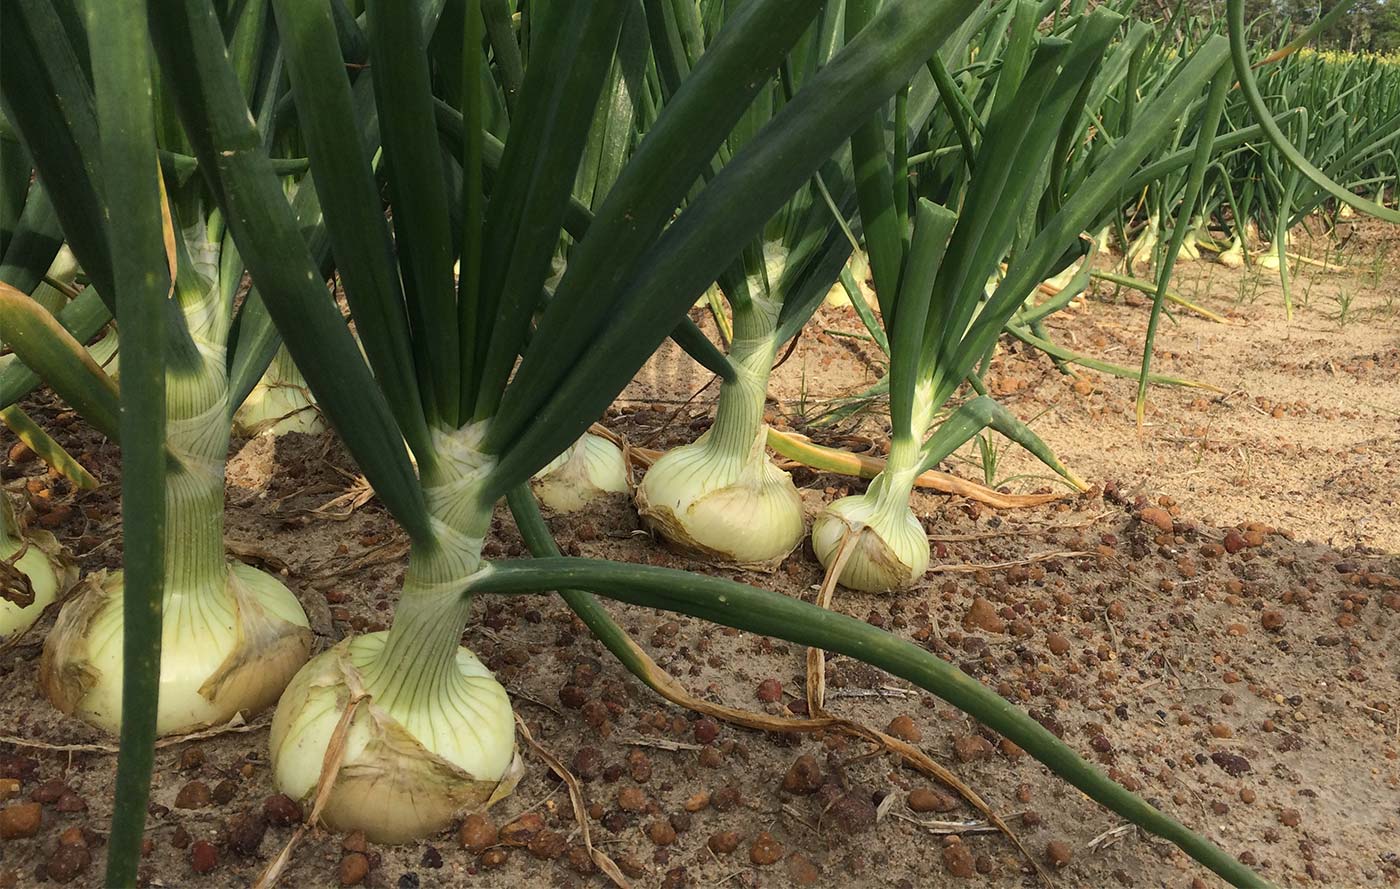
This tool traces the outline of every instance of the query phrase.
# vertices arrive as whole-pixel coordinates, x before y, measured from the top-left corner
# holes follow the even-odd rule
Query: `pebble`
[[[1233,731],[1230,726],[1222,723],[1214,723],[1209,728],[1209,732],[1213,737],[1221,739],[1227,739],[1233,737]]]
[[[212,794],[207,785],[199,781],[191,781],[183,786],[177,794],[174,804],[175,808],[184,809],[198,809],[206,807],[211,804]]]
[[[696,741],[703,745],[708,745],[714,742],[719,734],[719,725],[715,720],[709,717],[703,717],[695,722],[693,726],[693,733]]]
[[[689,796],[683,805],[684,810],[691,813],[702,811],[710,805],[710,795],[708,791],[701,790]]]
[[[809,859],[800,853],[795,853],[787,859],[786,866],[790,880],[796,885],[805,886],[815,885],[821,876],[821,870]]]
[[[1046,861],[1056,868],[1062,868],[1070,863],[1072,856],[1071,846],[1063,841],[1053,840],[1047,844],[1045,854]]]
[[[547,829],[541,829],[531,837],[528,843],[528,850],[532,856],[539,860],[553,860],[563,854],[567,846],[567,840],[563,835],[555,831]]]
[[[267,821],[272,824],[282,826],[300,822],[304,816],[301,805],[284,794],[279,793],[267,797],[263,804],[263,814]]]
[[[783,848],[776,838],[770,833],[762,830],[754,839],[750,847],[749,859],[755,866],[767,866],[779,861],[783,855]]]
[[[974,858],[965,845],[960,842],[943,846],[942,857],[945,870],[954,877],[967,879],[974,876],[976,872]]]
[[[494,868],[504,865],[508,859],[508,851],[503,848],[490,848],[481,853],[478,860],[483,867]]]
[[[911,743],[919,743],[922,739],[922,731],[909,715],[901,715],[896,717],[888,724],[887,733],[901,740]]]
[[[947,813],[957,808],[958,804],[951,796],[928,788],[917,788],[909,792],[907,799],[907,805],[913,812],[924,813],[934,812],[941,813]]]
[[[29,795],[29,800],[42,804],[52,804],[59,800],[69,789],[65,783],[55,778],[38,785]]]
[[[41,804],[35,802],[11,804],[0,810],[0,838],[6,840],[31,837],[38,833],[43,821]]]
[[[984,738],[979,735],[970,734],[957,737],[954,741],[954,754],[959,761],[965,763],[983,759],[991,755],[993,751],[992,745]]]
[[[352,852],[344,856],[339,865],[339,882],[341,886],[346,887],[358,885],[364,880],[370,870],[368,858],[361,852]]]
[[[543,817],[537,813],[530,812],[522,815],[500,829],[499,838],[501,843],[511,846],[527,846],[531,838],[543,828]]]
[[[47,861],[45,868],[48,879],[60,883],[68,883],[85,872],[91,863],[91,854],[85,846],[60,844]]]
[[[475,813],[465,817],[458,834],[459,843],[462,847],[473,852],[480,852],[498,843],[498,830],[492,821],[482,814]]]
[[[575,754],[572,765],[574,773],[581,781],[592,781],[601,775],[604,765],[602,753],[596,748],[592,747],[582,747]]]
[[[1209,755],[1210,759],[1225,772],[1233,777],[1237,777],[1251,770],[1251,765],[1245,757],[1225,751],[1217,751]]]
[[[1172,517],[1167,510],[1159,507],[1146,507],[1140,512],[1139,517],[1142,522],[1155,527],[1165,533],[1173,532],[1174,525]]]
[[[761,702],[766,703],[773,703],[779,701],[782,696],[782,685],[780,681],[774,678],[769,678],[762,681],[759,685],[756,692],[757,699]]]
[[[809,754],[803,754],[796,759],[786,773],[782,782],[782,790],[788,793],[804,795],[812,794],[821,787],[823,779],[822,770],[815,757]]]
[[[640,789],[634,786],[628,786],[620,789],[617,795],[617,804],[620,809],[627,812],[636,813],[643,812],[647,806],[647,796]]]
[[[984,597],[979,596],[974,598],[973,602],[962,622],[962,626],[967,630],[980,630],[990,633],[1003,633],[1005,628],[1005,621],[1000,617],[992,603]]]
[[[430,846],[426,848],[420,861],[420,865],[429,869],[440,869],[443,865],[443,858],[439,850],[435,846]]]
[[[1058,656],[1062,656],[1070,650],[1070,642],[1066,637],[1059,633],[1053,632],[1047,635],[1047,644],[1052,653]]]
[[[1285,626],[1286,620],[1282,612],[1277,610],[1265,610],[1261,616],[1261,625],[1267,631],[1274,632],[1278,632]]]
[[[368,846],[366,835],[362,830],[356,830],[344,835],[341,846],[343,851],[350,852],[367,852]]]
[[[232,850],[245,857],[250,857],[257,854],[267,828],[267,823],[260,812],[246,812],[230,818],[227,825],[228,845]]]
[[[717,854],[731,854],[736,850],[743,838],[738,831],[723,831],[712,834],[707,841],[708,849]]]
[[[1297,809],[1285,808],[1279,812],[1279,821],[1287,827],[1297,827],[1301,820],[1301,815]]]
[[[211,872],[219,865],[218,849],[212,844],[202,839],[193,843],[190,850],[191,865],[196,874],[206,874]]]
[[[650,823],[647,829],[648,836],[653,844],[663,847],[672,845],[677,840],[677,832],[668,819],[656,819]]]

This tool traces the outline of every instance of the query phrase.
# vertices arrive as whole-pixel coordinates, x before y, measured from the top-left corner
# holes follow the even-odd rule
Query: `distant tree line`
[[[1359,52],[1400,53],[1400,0],[1356,0],[1349,11],[1318,40],[1311,44],[1316,48]],[[1339,0],[1246,0],[1246,20],[1256,23],[1256,28],[1272,34],[1282,29],[1295,33],[1311,24],[1338,5]],[[1223,21],[1225,16],[1225,0],[1185,0],[1184,9],[1194,14]],[[1180,8],[1174,0],[1153,0],[1155,6],[1164,14],[1170,15]]]

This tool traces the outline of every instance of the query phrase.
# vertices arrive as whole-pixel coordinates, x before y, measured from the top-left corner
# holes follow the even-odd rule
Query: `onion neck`
[[[910,436],[892,438],[890,451],[884,468],[869,485],[864,497],[873,502],[874,516],[870,524],[878,526],[884,522],[902,521],[905,514],[909,509],[909,501],[919,473],[920,451],[918,440]]]
[[[768,382],[777,349],[776,326],[779,305],[765,297],[754,296],[749,303],[734,309],[734,336],[728,356],[737,373],[734,382],[722,382],[713,424],[701,441],[719,459],[734,462],[728,475],[737,475],[754,450],[754,442],[764,427],[763,419]]]
[[[362,670],[365,687],[378,706],[395,715],[442,699],[448,686],[462,680],[456,664],[457,649],[470,612],[470,597],[463,592],[481,564],[481,549],[490,527],[492,504],[482,502],[481,489],[494,461],[479,450],[487,425],[483,421],[454,432],[435,431],[433,435],[435,458],[422,481],[434,532],[433,540],[412,544],[404,585],[384,646]]]

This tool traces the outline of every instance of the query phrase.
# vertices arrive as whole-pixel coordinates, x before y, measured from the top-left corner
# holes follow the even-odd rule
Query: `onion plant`
[[[206,184],[187,169],[166,173],[156,222],[163,221],[169,296],[165,301],[163,425],[163,538],[161,663],[156,728],[163,735],[218,723],[269,707],[310,653],[311,631],[294,595],[276,577],[228,558],[223,545],[224,470],[233,408],[265,367],[277,342],[255,291],[234,307],[244,269]],[[79,60],[89,33],[64,28],[65,4],[7,3],[1,9],[5,35],[3,93],[6,111],[38,173],[6,256],[6,285],[0,288],[0,323],[23,366],[5,368],[14,379],[32,371],[44,379],[98,430],[125,444],[118,386],[73,334],[92,333],[84,322],[120,313],[118,290],[119,219],[113,183],[132,175],[126,166],[114,166],[105,148],[97,101]],[[131,576],[120,571],[92,578],[64,607],[45,643],[39,681],[55,706],[114,733],[122,722],[124,600],[144,600],[146,589],[130,590]],[[261,108],[270,110],[278,79],[258,11],[250,8],[231,23],[231,49],[243,92]],[[27,296],[24,288],[36,289],[32,270],[47,267],[46,251],[35,249],[8,259],[25,242],[50,243],[54,218],[92,285],[66,306]],[[159,104],[153,119],[162,149],[178,153],[184,148],[177,121]],[[303,217],[315,217],[315,191],[306,187],[297,200]],[[83,312],[83,299],[99,299],[105,312]]]

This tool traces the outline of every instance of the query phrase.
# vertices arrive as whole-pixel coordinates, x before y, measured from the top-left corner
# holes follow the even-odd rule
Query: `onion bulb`
[[[738,452],[726,442],[718,422],[692,444],[673,449],[657,460],[646,474],[636,494],[637,509],[648,526],[682,551],[744,564],[775,564],[795,548],[804,534],[803,504],[789,474],[775,466],[766,456],[766,426],[761,426],[745,451]]]
[[[266,433],[275,436],[290,432],[317,434],[326,431],[327,426],[309,391],[306,382],[283,345],[261,379],[234,414],[234,426],[239,433],[250,437]]]
[[[813,549],[824,568],[831,569],[848,534],[857,538],[837,580],[843,587],[864,592],[886,592],[910,587],[922,578],[930,563],[930,548],[924,528],[906,504],[882,502],[868,493],[839,499],[828,506],[814,522],[812,534]]]
[[[531,481],[531,487],[541,502],[557,512],[573,512],[582,509],[597,498],[611,494],[626,494],[629,490],[627,467],[621,449],[608,439],[586,432],[579,440],[535,474]]]
[[[309,655],[312,637],[306,617],[292,593],[274,577],[249,566],[232,561],[222,590],[203,584],[172,584],[169,575],[163,599],[162,638],[157,734],[166,735],[224,723],[238,713],[257,713],[275,702],[288,681]],[[115,734],[119,730],[121,713],[124,574],[118,570],[99,578],[66,604],[46,641],[40,667],[40,685],[57,708]]]
[[[77,577],[76,567],[53,536],[47,532],[26,530],[20,524],[5,493],[0,491],[0,643],[28,629],[49,605],[72,586]]]
[[[366,693],[365,672],[386,645],[387,631],[349,638],[308,662],[282,694],[271,729],[271,755],[275,784],[295,799],[309,800],[315,793],[324,761],[342,756],[321,818],[334,830],[362,830],[370,841],[396,844],[442,831],[465,810],[487,807],[511,792],[523,769],[515,748],[513,712],[505,690],[470,651],[458,646],[453,667],[420,684],[420,691],[405,704],[403,695],[388,709]],[[358,702],[336,750],[331,749],[337,728],[352,697]]]

